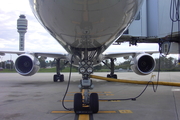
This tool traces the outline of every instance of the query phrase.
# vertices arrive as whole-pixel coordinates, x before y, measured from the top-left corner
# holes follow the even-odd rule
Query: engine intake
[[[38,73],[39,67],[40,69],[39,64],[40,64],[37,58],[32,55],[28,54],[24,54],[22,55],[21,55],[16,59],[15,64],[15,68],[17,72],[21,75],[25,76],[29,76],[34,75],[37,71]]]
[[[143,75],[147,75],[153,72],[154,69],[156,64],[154,58],[150,55],[146,53],[141,53],[143,54],[137,54],[139,55],[135,56],[131,62],[131,68],[136,74]]]

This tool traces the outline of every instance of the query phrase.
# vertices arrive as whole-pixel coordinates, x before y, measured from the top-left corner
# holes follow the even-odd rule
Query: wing
[[[9,54],[15,54],[19,55],[27,53],[24,51],[0,51],[0,55],[4,56],[6,53]]]
[[[63,53],[52,53],[46,52],[48,53],[44,52],[35,52],[35,54],[34,52],[35,56],[50,57],[53,58],[57,58],[66,59],[67,58],[67,54]]]
[[[159,53],[159,51],[147,51],[145,52],[126,52],[112,53],[108,53],[104,54],[103,60],[104,58],[104,60],[107,59],[115,58],[124,57],[125,58],[131,56],[133,57],[137,55],[137,54],[141,54],[148,53],[148,54]]]
[[[66,59],[67,58],[67,54],[65,53],[58,53],[44,52],[32,52],[18,51],[0,51],[0,55],[5,55],[6,53],[11,54],[15,54],[19,55],[24,54],[30,54],[37,57],[39,56],[46,57],[57,58]]]

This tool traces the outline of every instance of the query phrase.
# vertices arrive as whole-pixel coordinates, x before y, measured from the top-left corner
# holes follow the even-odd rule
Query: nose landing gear
[[[76,93],[74,96],[74,112],[77,114],[83,114],[87,113],[91,114],[94,113],[98,113],[99,109],[99,101],[98,94],[96,93],[91,93],[89,97],[89,102],[88,104],[84,102],[86,100],[82,98],[85,97],[80,93]]]
[[[80,83],[79,87],[82,92],[82,94],[80,93],[76,93],[74,96],[74,111],[76,114],[91,113],[89,114],[96,113],[99,111],[99,101],[98,94],[96,93],[91,93],[90,95],[89,90],[90,90],[94,88],[94,84],[93,86],[92,81],[89,77],[90,75],[93,71],[93,66],[91,61],[85,61],[85,60],[80,62],[79,72],[82,74],[82,78],[83,78],[80,82]]]

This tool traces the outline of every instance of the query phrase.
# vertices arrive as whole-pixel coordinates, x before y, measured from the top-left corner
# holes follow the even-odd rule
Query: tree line
[[[160,71],[180,71],[180,63],[179,65],[178,60],[172,57],[167,57],[169,58],[165,57],[161,57],[159,58],[155,58],[156,65],[155,70],[156,71],[158,71],[160,68]],[[117,61],[115,65],[115,69],[121,69],[119,68],[127,70],[128,68],[128,70],[132,68],[130,68],[131,66],[130,67],[131,60],[129,59],[123,62],[119,62]],[[107,69],[109,68],[105,65],[101,64],[96,67],[94,68],[101,69]],[[105,62],[109,65],[107,66],[110,66],[110,62]]]
[[[155,71],[158,71],[159,67],[161,71],[180,71],[180,65],[178,64],[178,60],[172,57],[168,57],[168,58],[165,57],[155,58],[156,64]],[[44,59],[39,58],[40,66],[42,68],[52,68],[56,66],[56,60],[50,60],[48,61]],[[115,69],[130,69],[130,64],[131,60],[129,59],[122,62],[118,61],[115,62]],[[7,61],[0,62],[0,68],[7,69],[14,69],[14,62],[11,60]],[[103,70],[107,71],[109,69],[110,65],[110,61],[108,60],[105,61],[106,65],[104,64],[100,64],[95,67],[94,68],[95,71]],[[70,66],[69,64],[65,64],[65,61],[61,61],[60,63],[61,69],[62,70],[66,68],[69,68]],[[76,67],[72,67],[75,69],[78,71],[78,68]]]

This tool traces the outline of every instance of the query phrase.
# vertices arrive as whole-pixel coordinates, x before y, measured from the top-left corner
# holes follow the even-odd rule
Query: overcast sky
[[[18,20],[20,14],[25,14],[28,21],[28,28],[27,32],[25,36],[25,50],[28,51],[34,51],[55,52],[65,52],[65,50],[58,43],[54,38],[50,36],[48,32],[41,26],[34,16],[29,5],[29,1],[27,0],[0,0],[1,1],[0,8],[0,50],[11,50],[18,51],[19,49],[19,35],[17,31],[17,18]],[[154,50],[158,50],[158,46],[156,45],[150,45],[145,44],[132,47],[129,47],[128,43],[126,44],[109,46],[111,47],[106,50],[106,52],[114,52],[120,51],[118,52],[129,51],[137,51],[141,50],[145,51]],[[6,55],[2,60],[10,59],[12,56],[14,60],[16,56],[12,55]]]

